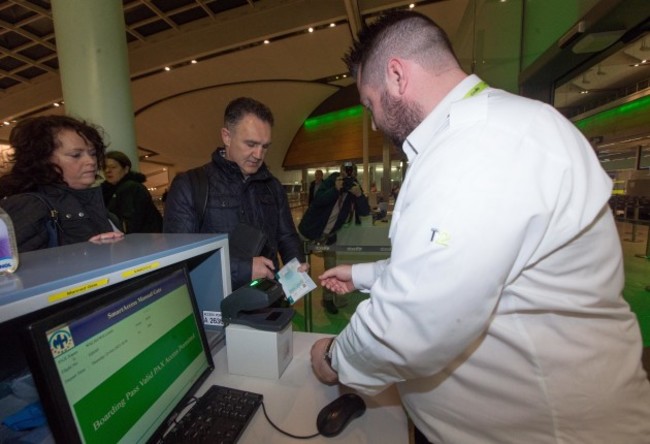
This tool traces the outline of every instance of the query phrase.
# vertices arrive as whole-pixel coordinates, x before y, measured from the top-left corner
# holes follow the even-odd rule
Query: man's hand
[[[124,233],[117,231],[108,232],[96,235],[90,238],[89,241],[96,244],[111,243],[116,242],[124,238]]]
[[[262,278],[275,279],[275,272],[274,274],[275,267],[272,260],[262,256],[258,256],[253,258],[251,276],[251,280],[259,279]]]
[[[324,338],[316,341],[313,345],[311,351],[311,358],[312,368],[317,378],[322,382],[326,384],[334,384],[338,382],[338,374],[332,368],[325,358],[325,355],[328,347],[333,338]]]
[[[352,280],[351,265],[346,264],[344,265],[340,265],[325,271],[319,278],[322,286],[331,291],[338,294],[346,294],[356,289]]]
[[[362,195],[362,191],[360,187],[360,186],[355,184],[350,188],[350,192],[356,197],[360,197]]]

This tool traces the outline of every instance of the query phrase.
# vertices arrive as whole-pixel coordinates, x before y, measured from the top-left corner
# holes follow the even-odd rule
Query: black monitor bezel
[[[131,292],[166,277],[179,270],[184,274],[208,366],[148,439],[148,442],[155,442],[164,434],[175,418],[183,409],[215,368],[188,271],[186,263],[177,263],[129,280],[123,281],[80,297],[78,302],[66,306],[46,317],[32,322],[26,326],[28,344],[27,357],[51,431],[56,442],[81,443],[82,440],[69,405],[47,342],[44,338],[47,331],[70,320],[89,314],[115,302]]]

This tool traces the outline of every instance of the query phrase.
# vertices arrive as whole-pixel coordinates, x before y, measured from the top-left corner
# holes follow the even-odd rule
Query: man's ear
[[[395,95],[404,95],[408,83],[407,68],[401,59],[393,58],[388,61],[387,68],[387,86],[390,92]]]
[[[231,139],[230,133],[228,129],[224,127],[224,128],[221,129],[221,135],[222,141],[226,147],[230,145]]]

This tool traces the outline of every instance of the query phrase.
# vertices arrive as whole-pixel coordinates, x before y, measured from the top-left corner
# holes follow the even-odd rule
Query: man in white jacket
[[[650,384],[641,365],[642,344],[638,323],[621,293],[624,281],[620,242],[608,202],[612,185],[583,135],[551,106],[492,88],[476,76],[463,73],[444,32],[429,19],[414,12],[403,11],[386,15],[361,32],[346,61],[357,82],[362,104],[372,113],[373,124],[403,150],[410,164],[394,210],[390,230],[392,251],[390,259],[373,263],[339,266],[320,275],[322,285],[340,294],[356,289],[370,291],[370,298],[358,307],[348,326],[336,338],[317,341],[312,348],[312,365],[317,376],[326,383],[340,382],[367,394],[375,394],[396,383],[408,415],[428,440],[437,443],[650,443]]]

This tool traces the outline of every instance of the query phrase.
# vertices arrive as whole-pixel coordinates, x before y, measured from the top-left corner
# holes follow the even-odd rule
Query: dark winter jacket
[[[39,188],[36,192],[47,200],[58,213],[58,224],[60,228],[58,232],[59,245],[64,245],[88,241],[92,236],[103,233],[113,231],[109,218],[108,212],[104,205],[100,187],[79,190],[60,185],[47,185]],[[50,217],[50,210],[44,202],[29,193],[25,193],[10,196],[0,201],[0,205],[11,217],[15,229],[19,253],[47,248],[49,237],[46,228],[46,223]]]
[[[107,182],[102,182],[102,187],[105,203],[109,211],[119,218],[120,222],[119,228],[126,234],[133,233],[156,233],[162,231],[162,216],[154,204],[150,193],[143,184],[147,178],[142,173],[134,172],[128,172],[115,186]]]
[[[321,241],[328,244],[333,244],[336,240],[336,233],[347,220],[353,208],[359,216],[367,216],[370,212],[369,204],[366,196],[363,194],[357,197],[343,189],[337,190],[335,185],[336,179],[341,173],[333,173],[324,180],[316,193],[312,202],[305,212],[299,224],[298,229],[301,234],[310,240]],[[329,234],[325,235],[323,232],[326,226],[330,215],[335,205],[340,205],[339,213],[335,223]]]
[[[316,192],[321,185],[322,187],[322,180],[320,184],[318,184],[318,188],[315,180],[314,180],[310,182],[310,183],[308,195],[308,204],[311,204],[314,198]]]
[[[202,167],[206,170],[209,184],[208,201],[202,226],[197,228],[198,217],[194,206],[190,181],[187,173],[178,174],[171,184],[165,206],[163,231],[167,233],[231,233],[240,221],[264,231],[268,241],[261,255],[272,260],[279,271],[278,252],[284,264],[296,257],[303,264],[305,259],[301,242],[294,225],[286,193],[281,184],[270,172],[265,164],[254,174],[245,179],[236,163],[225,159],[218,148],[212,155],[212,161]],[[230,262],[232,288],[236,289],[250,282],[252,270],[252,258],[238,258],[231,255]]]

